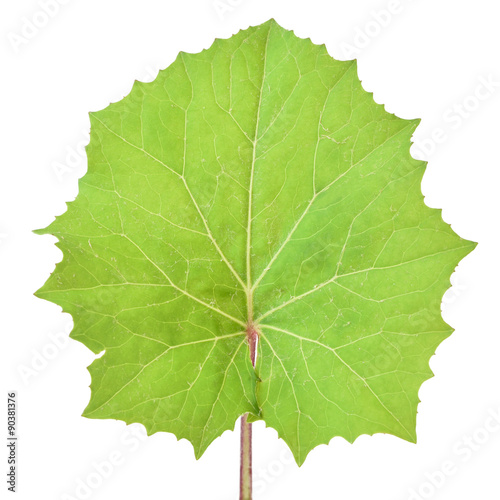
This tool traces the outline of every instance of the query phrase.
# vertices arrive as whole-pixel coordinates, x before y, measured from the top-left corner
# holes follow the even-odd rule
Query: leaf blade
[[[80,194],[63,215],[39,234],[56,234],[65,257],[37,295],[58,304],[76,320],[72,336],[102,356],[89,367],[92,377],[92,397],[84,415],[91,418],[112,418],[143,423],[149,432],[167,431],[192,442],[197,457],[244,412],[278,430],[300,465],[314,447],[340,435],[352,442],[358,435],[386,432],[414,442],[418,387],[432,375],[427,362],[441,341],[452,332],[441,317],[440,303],[456,264],[476,246],[458,237],[436,211],[425,206],[420,186],[426,163],[412,159],[409,149],[418,120],[404,120],[386,112],[360,84],[355,61],[335,61],[323,47],[299,38],[271,21],[215,43],[200,54],[183,54],[152,83],[136,82],[128,97],[91,116],[91,141],[87,149],[90,170],[80,182]],[[254,327],[260,332],[257,367],[251,367],[246,335]]]

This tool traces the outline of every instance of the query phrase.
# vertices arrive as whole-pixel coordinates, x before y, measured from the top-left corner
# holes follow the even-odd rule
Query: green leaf
[[[419,187],[426,164],[409,156],[410,139],[419,121],[401,119],[385,111],[361,86],[354,61],[335,61],[325,50],[270,21],[215,43],[201,54],[183,54],[152,83],[136,82],[128,97],[91,116],[91,140],[87,150],[89,165],[78,195],[66,213],[41,232],[56,235],[65,257],[37,295],[58,304],[75,319],[72,336],[97,353],[106,351],[90,365],[92,397],[84,415],[91,418],[114,418],[144,424],[149,432],[166,431],[193,442],[197,457],[243,413],[276,429],[301,464],[310,450],[338,435],[352,442],[359,434],[389,433],[414,442],[419,386],[432,375],[427,363],[437,347],[453,330],[441,319],[440,303],[456,264],[474,248],[474,243],[459,238],[442,219],[440,211],[426,207]],[[247,332],[259,334],[256,369],[250,361]]]

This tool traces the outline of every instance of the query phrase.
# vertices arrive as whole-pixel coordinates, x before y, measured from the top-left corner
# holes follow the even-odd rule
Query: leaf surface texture
[[[420,186],[426,164],[410,157],[411,138],[419,120],[404,120],[386,112],[361,85],[354,61],[335,61],[325,50],[270,21],[215,43],[200,54],[183,53],[151,83],[136,82],[129,96],[91,115],[91,140],[87,149],[89,170],[80,181],[79,195],[66,212],[40,233],[55,234],[65,257],[37,295],[59,305],[74,317],[73,337],[103,356],[91,363],[91,400],[83,415],[92,418],[111,418],[144,424],[149,433],[166,431],[191,441],[199,458],[210,443],[246,412],[277,430],[301,464],[311,449],[339,435],[352,442],[359,434],[389,433],[414,442],[419,386],[432,375],[428,363],[438,344],[453,331],[441,318],[440,303],[455,266],[475,245],[457,236],[436,210],[425,206]],[[251,326],[259,332],[257,366],[251,366],[246,332]]]

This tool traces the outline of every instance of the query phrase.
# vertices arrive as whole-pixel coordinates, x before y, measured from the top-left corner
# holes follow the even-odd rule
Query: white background
[[[30,230],[46,226],[77,194],[77,180],[87,169],[82,147],[88,140],[89,110],[98,110],[128,94],[135,79],[150,81],[182,51],[197,52],[210,46],[215,37],[226,38],[243,28],[275,18],[282,26],[318,43],[325,43],[331,55],[341,60],[357,57],[363,86],[391,111],[404,118],[422,117],[412,152],[430,163],[422,185],[428,206],[443,208],[444,219],[463,237],[480,242],[476,250],[460,264],[452,280],[455,286],[445,294],[444,317],[457,331],[441,345],[430,363],[436,376],[424,384],[420,392],[417,446],[387,435],[362,436],[352,446],[339,437],[313,451],[299,470],[274,431],[255,424],[255,499],[393,500],[499,498],[500,423],[493,424],[492,413],[500,420],[500,381],[498,201],[500,124],[500,39],[498,2],[491,0],[392,0],[325,1],[266,0],[54,0],[50,16],[44,14],[39,0],[11,0],[0,7],[1,38],[0,259],[2,371],[1,390],[1,435],[5,435],[6,391],[19,391],[19,500],[107,499],[199,499],[236,500],[238,483],[238,432],[227,432],[213,443],[201,460],[196,461],[190,444],[165,433],[143,438],[141,425],[87,419],[80,416],[89,398],[87,366],[94,357],[83,345],[66,339],[72,320],[55,305],[32,297],[61,258],[53,237],[34,236]],[[94,465],[118,457],[112,470],[97,472]],[[0,447],[1,471],[6,470],[6,448]],[[2,478],[1,495],[9,496]],[[77,485],[90,481],[89,491]]]

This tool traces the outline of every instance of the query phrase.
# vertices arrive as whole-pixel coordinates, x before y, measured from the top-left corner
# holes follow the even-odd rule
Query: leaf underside
[[[106,352],[91,364],[91,400],[83,415],[92,418],[111,418],[144,424],[149,434],[163,430],[192,442],[197,457],[240,416],[248,412],[252,421],[261,419],[280,433],[301,465],[312,448],[339,435],[352,442],[361,434],[389,433],[414,442],[419,386],[432,375],[428,362],[439,343],[453,332],[441,318],[440,303],[454,268],[476,245],[457,236],[442,219],[440,211],[425,206],[420,187],[426,163],[412,159],[408,151],[418,120],[404,120],[386,112],[361,85],[354,61],[335,61],[323,47],[300,38],[271,21],[215,43],[199,54],[183,53],[151,83],[136,82],[129,96],[91,115],[91,139],[88,148],[88,172],[79,183],[79,195],[66,212],[38,234],[54,234],[65,257],[36,295],[59,305],[75,319],[72,336],[96,353]],[[256,369],[250,361],[246,331],[252,326],[259,334]]]

